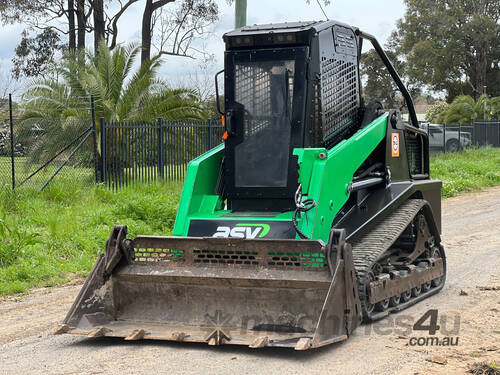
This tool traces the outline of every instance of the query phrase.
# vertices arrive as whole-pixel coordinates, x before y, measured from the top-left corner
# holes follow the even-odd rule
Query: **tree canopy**
[[[54,70],[54,56],[57,51],[61,50],[62,46],[58,33],[51,29],[46,29],[35,37],[29,37],[25,31],[21,41],[15,50],[15,55],[12,61],[14,66],[12,70],[13,76],[17,79],[21,76],[32,77],[36,77]]]
[[[136,71],[133,66],[141,51],[140,45],[117,46],[112,52],[102,40],[99,46],[99,53],[95,55],[88,52],[80,52],[76,58],[70,56],[63,59],[57,69],[58,73],[62,80],[43,79],[35,80],[23,95],[23,118],[80,118],[89,116],[88,109],[80,109],[87,106],[91,94],[95,97],[96,118],[103,117],[108,121],[119,120],[154,120],[160,116],[167,119],[194,118],[202,118],[202,109],[197,97],[188,89],[170,89],[167,84],[156,77],[157,71],[161,64],[160,59],[154,59],[142,64]]]
[[[407,63],[407,72],[408,76],[437,91],[445,91],[449,99],[461,94],[469,94],[477,99],[483,92],[484,86],[488,86],[488,93],[494,96],[500,95],[500,6],[500,0],[405,0],[406,12],[402,20],[398,21],[397,28],[392,36],[393,44],[398,45]]]
[[[455,98],[451,104],[443,102],[440,103],[431,109],[426,116],[426,120],[433,123],[446,124],[459,124],[470,123],[474,120],[489,120],[497,118],[500,116],[500,97],[494,97],[490,98],[482,94],[476,102],[471,96],[462,95]]]
[[[46,67],[59,57],[48,51],[65,50],[85,50],[87,35],[92,34],[94,38],[94,53],[99,53],[99,43],[103,40],[112,49],[118,45],[119,21],[124,14],[130,11],[133,5],[143,3],[137,0],[48,0],[43,2],[31,0],[5,0],[0,2],[0,20],[3,24],[12,23],[22,23],[26,26],[21,43],[16,49],[13,61],[16,66],[13,70],[15,76],[39,76],[46,71]],[[201,39],[211,33],[211,26],[218,20],[219,11],[215,0],[145,0],[142,18],[138,17],[137,26],[141,31],[141,61],[144,62],[160,55],[178,56],[193,58],[206,55],[204,51],[192,42],[196,39]]]

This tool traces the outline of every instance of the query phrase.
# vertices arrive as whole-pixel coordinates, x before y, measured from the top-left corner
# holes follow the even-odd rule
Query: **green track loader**
[[[129,340],[151,339],[206,343],[210,345],[235,344],[253,347],[289,347],[300,351],[346,340],[360,323],[376,320],[407,307],[439,291],[444,285],[446,270],[445,252],[441,244],[441,182],[429,178],[428,135],[419,128],[411,97],[375,37],[336,21],[274,24],[244,27],[225,34],[224,70],[216,74],[216,82],[224,80],[224,142],[189,164],[172,237],[143,235],[129,240],[126,226],[116,226],[69,313],[55,333],[119,337]],[[383,110],[380,102],[365,103],[362,98],[359,64],[363,40],[371,42],[407,103],[409,121],[403,121],[399,110]]]

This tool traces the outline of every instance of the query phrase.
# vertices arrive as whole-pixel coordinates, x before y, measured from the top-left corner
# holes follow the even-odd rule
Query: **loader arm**
[[[317,204],[314,210],[308,211],[300,222],[301,229],[312,238],[328,241],[333,219],[350,196],[349,185],[353,180],[355,172],[373,151],[386,138],[387,114],[380,117],[348,139],[341,142],[328,151],[324,149],[296,149],[295,153],[299,156],[299,180],[302,184],[303,193],[306,197],[314,200]],[[327,155],[325,159],[320,159],[319,154]]]

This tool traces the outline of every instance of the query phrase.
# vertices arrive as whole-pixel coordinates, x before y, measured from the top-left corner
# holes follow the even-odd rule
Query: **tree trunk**
[[[86,24],[85,15],[85,0],[76,0],[77,4],[76,10],[77,22],[78,25],[77,28],[78,43],[77,46],[78,50],[86,49],[85,48],[85,42],[86,32],[85,28]]]
[[[154,2],[153,0],[146,0],[146,3],[143,15],[142,24],[142,44],[141,63],[142,63],[150,59],[151,51],[152,33],[153,35],[152,25],[152,21],[153,13],[158,9],[168,4],[177,1],[175,0],[158,0]]]
[[[74,1],[75,0],[68,0],[68,22],[69,44],[69,49],[72,53],[76,48],[76,39],[75,22]]]
[[[154,9],[153,8],[153,0],[146,0],[146,3],[143,15],[142,24],[142,43],[141,64],[150,59],[151,49],[152,29],[151,31],[152,23],[152,17]]]
[[[102,41],[100,40],[105,38],[105,24],[104,15],[103,0],[93,0],[94,7],[93,11],[94,19],[94,51],[97,56],[99,49],[99,43]]]
[[[474,57],[472,70],[473,72],[472,77],[473,95],[475,100],[477,101],[484,91],[484,87],[486,84],[487,60],[486,51],[486,47],[481,42],[481,45],[476,45],[475,50],[475,57]]]
[[[484,45],[483,45],[479,54],[478,65],[479,65],[478,72],[478,83],[477,81],[478,89],[478,98],[484,93],[486,84],[486,76],[488,63],[487,58],[486,48],[488,48]]]

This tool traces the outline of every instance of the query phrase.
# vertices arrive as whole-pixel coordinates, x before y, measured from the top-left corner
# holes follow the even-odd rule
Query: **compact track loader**
[[[407,307],[439,291],[445,283],[446,260],[441,241],[441,182],[429,178],[428,135],[419,128],[411,97],[375,37],[336,21],[275,24],[245,27],[225,34],[225,69],[215,77],[224,76],[224,143],[190,162],[172,237],[142,235],[128,240],[126,226],[116,226],[69,313],[55,333],[83,334],[90,337],[111,336],[130,340],[149,339],[246,345],[255,348],[270,346],[306,350],[345,340],[362,321],[372,321]],[[405,99],[410,121],[404,122],[398,110],[383,111],[379,102],[362,102],[359,63],[363,39],[371,42]]]

